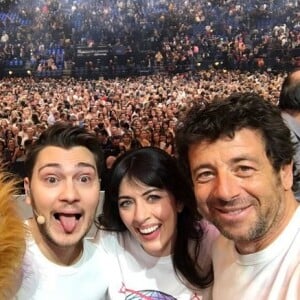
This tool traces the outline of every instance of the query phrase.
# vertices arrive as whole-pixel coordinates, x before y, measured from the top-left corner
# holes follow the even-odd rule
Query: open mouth
[[[139,233],[143,235],[147,235],[151,234],[156,231],[162,226],[160,225],[157,225],[153,226],[145,228],[140,228],[138,229]]]
[[[54,217],[61,225],[66,233],[72,233],[75,229],[76,226],[82,215],[83,214],[78,213],[72,214],[60,213],[56,213],[55,212]]]

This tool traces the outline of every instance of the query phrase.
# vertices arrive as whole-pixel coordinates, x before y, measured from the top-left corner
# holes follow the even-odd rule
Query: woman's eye
[[[149,195],[148,200],[149,201],[153,202],[159,200],[161,197],[158,195]]]
[[[119,200],[118,205],[120,208],[126,208],[128,207],[133,203],[132,200]]]

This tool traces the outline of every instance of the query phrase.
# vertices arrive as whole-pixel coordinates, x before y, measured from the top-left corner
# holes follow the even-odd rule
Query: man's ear
[[[292,188],[293,184],[293,163],[288,164],[281,167],[280,174],[282,184],[285,190],[288,190]]]
[[[25,177],[24,180],[25,197],[25,200],[26,204],[31,205],[31,200],[30,187],[29,178],[27,177]]]

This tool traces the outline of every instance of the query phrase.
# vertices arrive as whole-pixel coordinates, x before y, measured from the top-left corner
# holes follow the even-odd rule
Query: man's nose
[[[215,182],[213,193],[214,198],[216,198],[225,201],[230,201],[236,197],[240,194],[240,187],[238,179],[232,174],[230,172],[226,171],[227,172],[222,172],[218,173]]]
[[[62,190],[60,194],[60,200],[72,203],[72,202],[79,201],[80,199],[78,189],[73,181],[69,180],[71,181],[65,181],[67,182],[63,185]]]

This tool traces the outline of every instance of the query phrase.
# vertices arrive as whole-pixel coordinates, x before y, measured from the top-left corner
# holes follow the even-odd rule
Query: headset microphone
[[[39,215],[36,210],[33,210],[34,213],[36,218],[37,223],[41,225],[45,224],[45,220],[46,221],[44,216],[43,215]]]
[[[45,224],[45,217],[41,215],[38,215],[36,219],[38,224],[42,225]]]

